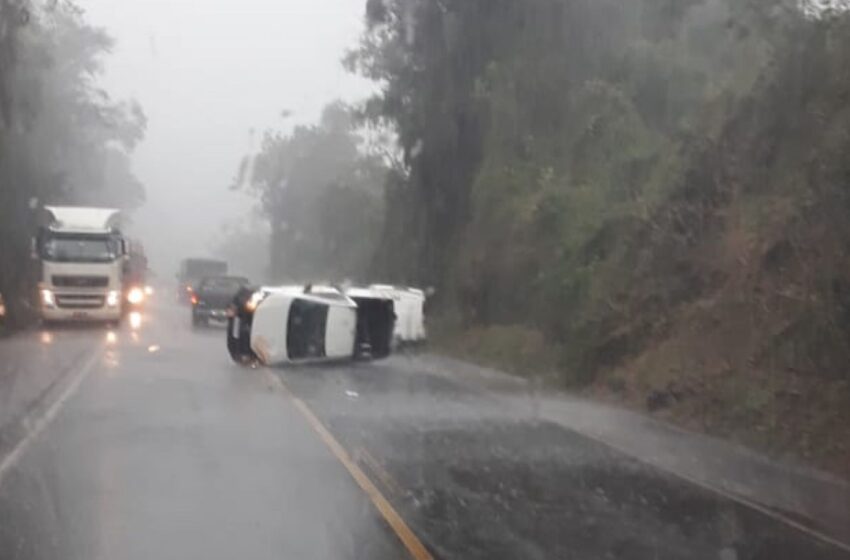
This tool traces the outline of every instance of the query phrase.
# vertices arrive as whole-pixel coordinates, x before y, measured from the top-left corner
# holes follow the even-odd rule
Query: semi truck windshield
[[[115,260],[118,254],[117,244],[114,240],[107,238],[87,236],[78,236],[74,237],[54,237],[45,241],[43,249],[43,259],[60,262],[109,262]]]

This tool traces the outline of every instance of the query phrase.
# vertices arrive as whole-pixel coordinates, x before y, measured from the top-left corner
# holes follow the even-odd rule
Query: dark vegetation
[[[33,231],[36,210],[40,205],[74,203],[132,209],[144,201],[144,188],[130,171],[129,154],[145,133],[146,119],[137,103],[113,101],[97,84],[102,56],[110,50],[112,42],[105,32],[87,24],[82,10],[70,1],[34,3],[23,0],[0,0],[0,293],[4,294],[9,310],[8,322],[14,326],[32,319],[30,300],[35,288],[29,257],[29,241]]]
[[[455,351],[524,372],[539,370],[554,382],[671,416],[684,424],[759,445],[780,454],[803,456],[847,475],[850,456],[850,157],[850,20],[840,3],[752,0],[369,0],[366,5],[367,30],[345,64],[380,83],[381,91],[362,107],[365,118],[396,129],[405,166],[385,180],[385,221],[374,269],[388,280],[437,286],[440,336]]]
[[[353,110],[341,102],[333,102],[326,107],[318,124],[297,126],[289,135],[267,130],[259,153],[244,159],[233,188],[243,188],[255,194],[260,202],[260,212],[270,225],[270,255],[268,276],[275,282],[289,281],[306,282],[368,279],[382,224],[384,211],[381,186],[387,171],[385,158],[372,151],[363,130],[355,124]]]

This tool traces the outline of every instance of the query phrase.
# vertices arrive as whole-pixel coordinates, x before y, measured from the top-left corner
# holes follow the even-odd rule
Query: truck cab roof
[[[109,233],[117,229],[120,225],[121,213],[120,209],[110,208],[63,206],[45,206],[49,221],[48,226],[50,230],[58,232],[95,234]]]

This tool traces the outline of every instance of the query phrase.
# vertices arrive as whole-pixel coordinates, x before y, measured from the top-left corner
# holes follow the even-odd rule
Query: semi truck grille
[[[105,276],[81,276],[59,275],[52,275],[52,284],[57,287],[104,287],[108,286],[109,278]]]
[[[57,295],[56,299],[58,307],[68,309],[93,309],[102,308],[104,304],[104,296],[98,295],[76,294],[67,294],[65,295]]]

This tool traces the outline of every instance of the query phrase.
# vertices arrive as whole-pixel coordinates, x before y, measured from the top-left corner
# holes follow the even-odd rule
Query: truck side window
[[[296,299],[290,306],[287,328],[287,352],[290,360],[325,357],[325,335],[328,312],[328,306],[324,304],[300,299]]]

